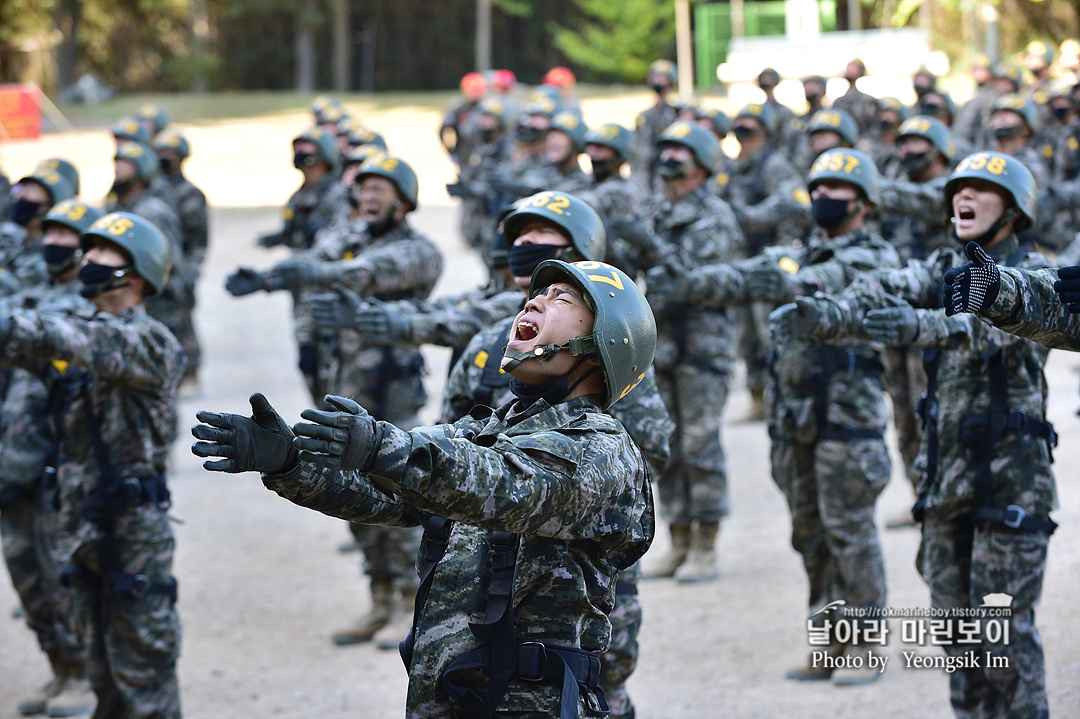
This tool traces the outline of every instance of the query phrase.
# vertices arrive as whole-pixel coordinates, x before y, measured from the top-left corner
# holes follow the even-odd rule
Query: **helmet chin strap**
[[[547,345],[534,347],[527,352],[505,348],[501,368],[504,372],[511,372],[527,359],[546,359],[561,351],[568,350],[573,357],[595,353],[597,349],[593,336],[588,337],[576,337],[561,345],[552,343]]]
[[[1002,215],[994,222],[988,230],[973,240],[978,244],[984,247],[995,238],[999,231],[1006,225],[1014,221],[1020,216],[1018,211],[1014,208],[1010,207],[1004,211]],[[954,227],[952,234],[953,238],[964,246],[969,241],[959,238]],[[955,217],[951,219],[955,225]]]

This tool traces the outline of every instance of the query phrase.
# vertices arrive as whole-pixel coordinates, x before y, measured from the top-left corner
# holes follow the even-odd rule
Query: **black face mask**
[[[879,132],[884,134],[890,132],[894,130],[898,127],[898,124],[892,121],[888,120],[878,120],[877,125]]]
[[[914,90],[918,98],[920,98],[929,93],[933,91],[933,87],[929,85],[914,85]]]
[[[944,106],[933,103],[927,103],[925,104],[920,104],[920,114],[926,115],[937,118],[942,117],[947,113]]]
[[[320,160],[317,154],[301,152],[298,151],[294,153],[293,163],[295,168],[302,169],[313,166]]]
[[[1066,107],[1053,107],[1051,110],[1053,117],[1060,123],[1064,122],[1070,112],[1070,108]]]
[[[993,129],[993,135],[995,138],[1000,140],[1009,139],[1019,135],[1022,130],[1021,126],[1016,126],[1012,127],[999,127]]]
[[[657,173],[663,179],[667,180],[683,178],[687,176],[693,167],[693,161],[683,161],[672,158],[668,158],[659,162],[657,166]]]
[[[663,92],[669,88],[665,85],[657,83],[653,83],[649,85],[653,92],[659,95]]]
[[[818,102],[822,97],[824,93],[812,92],[804,92],[805,97],[807,102],[812,105]]]
[[[78,247],[65,247],[57,245],[45,244],[42,249],[43,255],[49,275],[54,277],[62,274],[75,267],[83,255]]]
[[[586,373],[571,386],[569,382],[569,377],[588,357],[582,356],[575,364],[567,374],[545,383],[540,384],[528,385],[515,378],[511,377],[509,387],[512,393],[527,405],[532,404],[539,399],[543,399],[550,405],[555,405],[561,402],[582,382],[601,368],[597,367]]]
[[[177,166],[178,164],[169,158],[161,157],[159,160],[160,167],[163,173],[167,174],[171,174]]]
[[[511,245],[508,256],[509,265],[514,277],[530,277],[538,265],[545,260],[556,258],[561,250],[567,249],[564,246],[528,243]]]
[[[764,92],[768,93],[774,89],[776,85],[768,84],[763,84],[759,83],[759,88]]]
[[[606,179],[617,173],[621,163],[618,159],[601,160],[590,158],[594,177],[598,182]]]
[[[544,137],[544,130],[530,125],[519,125],[516,131],[517,138],[521,143],[529,144],[537,142]]]
[[[83,285],[80,293],[84,298],[92,299],[105,292],[125,286],[127,282],[120,281],[133,271],[132,266],[116,267],[89,262],[80,267],[78,276]]]
[[[115,180],[109,192],[119,198],[125,196],[135,185],[135,178],[124,180]]]
[[[11,221],[21,226],[25,226],[38,215],[44,204],[21,199],[13,201],[9,211],[9,217]]]
[[[816,224],[826,229],[830,229],[840,226],[852,216],[855,212],[849,212],[848,208],[849,200],[842,200],[825,197],[817,197],[812,199],[811,206],[811,215]],[[858,210],[858,203],[854,211]]]
[[[499,131],[498,129],[483,129],[480,133],[481,138],[484,143],[491,143],[497,138]]]
[[[850,83],[848,84],[854,85],[859,78],[858,76],[846,76],[845,74],[845,80]]]
[[[744,126],[737,126],[733,128],[733,133],[737,141],[741,143],[754,138],[760,133],[757,129]]]
[[[914,180],[924,172],[931,164],[933,157],[930,151],[916,154],[909,154],[902,158],[900,162],[901,170],[905,172],[910,179]]]

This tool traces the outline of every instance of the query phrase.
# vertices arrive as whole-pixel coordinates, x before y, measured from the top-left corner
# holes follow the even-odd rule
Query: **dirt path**
[[[342,523],[290,505],[263,489],[255,476],[213,476],[188,452],[189,436],[176,441],[171,478],[178,545],[175,572],[180,581],[180,609],[185,636],[179,669],[185,714],[195,719],[346,717],[378,719],[402,716],[406,678],[396,655],[369,647],[334,648],[327,637],[366,608],[367,597],[358,574],[357,555],[340,555],[334,548],[348,535]],[[666,580],[641,584],[645,612],[640,667],[630,686],[641,717],[663,719],[698,717],[948,717],[947,684],[943,671],[902,669],[900,651],[911,647],[890,641],[890,664],[882,681],[872,686],[845,690],[784,681],[782,673],[805,652],[804,611],[806,584],[798,558],[788,545],[789,521],[782,497],[770,480],[765,426],[727,423],[723,431],[730,462],[733,513],[721,536],[723,578],[710,586],[685,587]],[[251,238],[278,225],[277,212],[266,208],[283,202],[297,181],[288,164],[288,141],[305,123],[302,115],[187,127],[195,150],[188,173],[207,190],[213,204],[212,247],[201,290],[197,321],[206,349],[200,396],[181,402],[182,425],[193,423],[197,408],[244,412],[248,394],[263,391],[287,418],[295,418],[308,402],[295,362],[286,296],[263,294],[235,300],[223,291],[223,277],[240,263],[265,268],[285,254],[253,248]],[[1065,439],[1056,453],[1061,502],[1039,617],[1045,645],[1052,716],[1080,716],[1079,659],[1073,648],[1080,626],[1074,599],[1080,595],[1080,490],[1076,483],[1080,446],[1075,441],[1079,356],[1053,352],[1048,369],[1052,419]],[[447,269],[437,293],[469,288],[480,280],[480,267],[456,239],[456,210],[440,190],[453,171],[434,139],[437,116],[406,108],[370,115],[368,125],[386,134],[390,147],[415,164],[421,177],[421,207],[413,223],[437,239],[447,258]],[[14,717],[17,699],[46,678],[46,664],[24,623],[6,616],[17,600],[6,578],[0,584],[0,718]],[[100,197],[110,182],[110,138],[101,131],[54,136],[35,144],[0,146],[0,165],[15,179],[41,157],[64,153],[83,168],[87,198]],[[891,607],[927,607],[929,595],[913,567],[917,531],[885,531]],[[586,105],[586,118],[594,122],[631,118],[639,97]],[[892,516],[910,503],[910,489],[896,470],[879,504],[878,518]],[[429,351],[431,397],[437,397],[449,353]],[[734,391],[726,416],[738,417],[749,399],[743,390]],[[653,551],[666,549],[666,535],[660,535]]]

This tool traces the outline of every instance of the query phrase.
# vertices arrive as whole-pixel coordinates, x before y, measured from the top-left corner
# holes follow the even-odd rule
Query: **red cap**
[[[550,69],[545,75],[542,80],[543,84],[564,88],[573,87],[576,83],[576,78],[571,70],[563,66],[557,66]]]
[[[511,71],[507,69],[499,69],[494,72],[492,83],[497,90],[507,92],[514,90],[516,88],[517,80],[515,74]]]
[[[473,71],[468,73],[463,76],[460,82],[460,88],[463,94],[470,95],[481,96],[487,91],[487,82],[481,73]]]

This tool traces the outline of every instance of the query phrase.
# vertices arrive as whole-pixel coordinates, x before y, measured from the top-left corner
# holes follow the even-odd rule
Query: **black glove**
[[[772,312],[769,317],[770,321],[770,330],[773,341],[778,344],[784,344],[794,341],[806,339],[811,336],[821,317],[821,312],[812,300],[800,298],[793,303],[783,305]]]
[[[356,316],[366,306],[357,294],[347,287],[338,283],[333,288],[336,292],[315,295],[311,301],[311,310],[313,321],[317,328],[324,330],[356,329]]]
[[[774,264],[753,267],[746,278],[750,297],[755,300],[783,303],[792,301],[795,296],[795,284],[790,274]]]
[[[650,269],[646,272],[647,298],[652,302],[661,306],[674,303],[686,301],[691,285],[688,271],[676,265],[661,265]]]
[[[986,310],[992,305],[1000,290],[1001,282],[999,269],[991,257],[975,241],[969,241],[965,247],[965,251],[971,262],[948,271],[943,277],[942,296],[947,317],[959,313],[974,313]]]
[[[258,291],[266,289],[266,281],[262,273],[250,268],[241,267],[227,277],[225,285],[226,290],[232,295],[236,297],[244,296]]]
[[[274,474],[291,469],[298,462],[298,451],[293,445],[294,433],[261,393],[254,393],[249,399],[252,410],[252,417],[234,414],[199,411],[195,417],[202,423],[191,428],[195,439],[203,440],[192,444],[192,453],[201,457],[220,457],[224,459],[204,462],[204,469],[234,473],[246,471],[256,471]]]
[[[410,319],[405,313],[387,304],[380,304],[359,308],[354,315],[354,328],[358,330],[368,342],[375,344],[391,344],[407,340],[411,336],[412,328]]]
[[[900,306],[871,310],[867,312],[863,327],[866,334],[871,340],[879,342],[887,346],[896,347],[910,345],[917,338],[919,330],[919,317],[916,309],[908,306]]]
[[[318,262],[306,259],[293,258],[280,262],[266,273],[266,286],[269,291],[284,289],[295,292],[317,283],[323,276]]]
[[[278,232],[260,236],[256,240],[257,245],[264,248],[270,248],[281,245],[286,244],[286,240],[284,232]]]
[[[351,399],[327,394],[324,399],[325,403],[339,411],[304,410],[300,417],[316,424],[298,423],[292,428],[296,435],[294,446],[300,450],[300,460],[320,465],[332,470],[369,472],[372,467],[383,435],[383,430],[364,408]]]
[[[1059,295],[1061,302],[1068,305],[1069,312],[1073,314],[1080,314],[1080,265],[1058,268],[1058,274],[1059,280],[1054,283],[1054,289]]]

